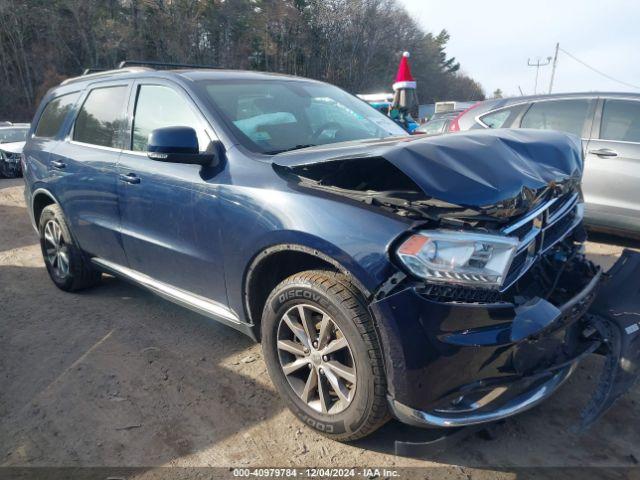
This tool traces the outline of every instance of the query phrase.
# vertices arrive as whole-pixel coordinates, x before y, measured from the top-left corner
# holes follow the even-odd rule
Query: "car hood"
[[[0,150],[12,153],[21,153],[23,150],[24,146],[26,142],[22,141],[20,142],[19,142],[0,143]]]
[[[500,217],[511,217],[530,209],[542,199],[576,188],[580,181],[583,166],[580,141],[577,137],[559,132],[522,129],[514,130],[505,129],[468,132],[432,137],[415,136],[372,141],[359,141],[316,147],[280,154],[274,158],[274,164],[304,177],[304,170],[312,166],[332,162],[365,161],[374,159],[382,159],[395,167],[415,183],[428,200],[436,200],[438,205],[444,203]],[[320,179],[320,183],[327,185],[326,179]],[[381,164],[372,162],[372,166]]]

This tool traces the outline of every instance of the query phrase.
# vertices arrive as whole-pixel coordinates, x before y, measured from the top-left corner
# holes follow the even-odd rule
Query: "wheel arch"
[[[272,290],[283,280],[291,275],[307,270],[322,269],[337,271],[347,276],[356,288],[368,299],[371,294],[370,290],[348,269],[341,262],[317,249],[298,244],[278,244],[266,248],[254,257],[246,271],[244,278],[242,294],[246,317],[253,326],[256,338],[260,339],[260,328],[262,312],[265,303]]]
[[[33,192],[32,196],[30,209],[33,220],[33,225],[36,231],[38,231],[39,220],[42,212],[48,205],[56,204],[62,208],[60,204],[53,194],[48,190],[44,188],[38,188]]]

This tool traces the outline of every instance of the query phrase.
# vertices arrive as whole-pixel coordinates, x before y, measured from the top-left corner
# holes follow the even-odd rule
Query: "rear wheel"
[[[56,203],[44,208],[39,220],[40,244],[46,268],[52,280],[58,288],[67,291],[75,291],[95,285],[100,279],[101,273],[93,269],[71,237],[67,224],[61,209]]]
[[[386,384],[383,371],[381,352],[369,313],[361,296],[344,275],[326,271],[308,271],[291,276],[276,287],[267,301],[262,320],[262,346],[269,373],[276,387],[294,414],[306,424],[337,440],[349,441],[364,437],[378,428],[388,419],[386,399]]]

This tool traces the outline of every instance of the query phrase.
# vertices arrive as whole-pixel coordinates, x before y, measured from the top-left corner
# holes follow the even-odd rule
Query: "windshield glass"
[[[227,123],[235,132],[242,143],[252,151],[270,154],[312,146],[353,140],[382,138],[397,135],[408,135],[400,126],[364,102],[331,85],[297,81],[262,81],[240,80],[233,83],[207,80],[202,82],[207,93]]]
[[[21,128],[2,128],[0,131],[0,143],[5,143],[18,142],[25,141],[29,129]]]

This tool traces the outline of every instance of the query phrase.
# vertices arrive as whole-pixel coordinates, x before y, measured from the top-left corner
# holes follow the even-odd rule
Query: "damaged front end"
[[[385,365],[390,406],[396,417],[409,424],[443,427],[473,425],[498,420],[529,409],[551,395],[566,380],[583,357],[596,353],[607,355],[601,382],[583,415],[582,428],[594,422],[629,386],[638,374],[640,301],[630,285],[637,285],[640,274],[640,254],[626,253],[607,275],[585,257],[583,244],[587,237],[582,225],[583,207],[579,185],[582,169],[579,141],[566,135],[550,132],[502,131],[351,146],[328,152],[320,148],[304,154],[293,154],[274,164],[275,170],[295,187],[343,198],[408,220],[408,232],[390,247],[389,257],[399,270],[374,293],[370,306],[387,359]],[[440,247],[449,251],[438,262],[424,259],[428,242],[433,242],[431,255],[436,260]],[[496,270],[493,256],[507,258]],[[455,264],[461,256],[465,258],[464,269]],[[404,258],[423,255],[419,263]]]

